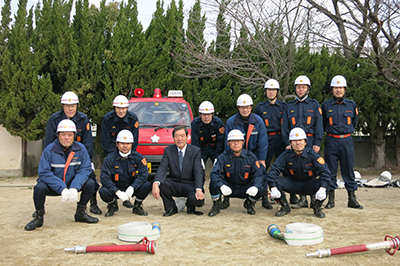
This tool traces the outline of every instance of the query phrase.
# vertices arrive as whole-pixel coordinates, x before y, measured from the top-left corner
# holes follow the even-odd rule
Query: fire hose
[[[354,253],[374,250],[378,250],[385,249],[388,254],[393,255],[399,249],[400,245],[400,240],[399,236],[393,237],[386,235],[385,237],[385,241],[374,243],[358,245],[344,247],[331,249],[320,249],[315,252],[306,254],[306,257],[318,257],[320,258],[343,254]]]
[[[65,248],[64,251],[77,254],[79,253],[100,252],[146,252],[151,254],[155,254],[156,248],[156,246],[155,241],[149,241],[146,236],[144,237],[141,242],[143,243],[124,245],[120,245],[86,246],[77,246],[70,248]]]

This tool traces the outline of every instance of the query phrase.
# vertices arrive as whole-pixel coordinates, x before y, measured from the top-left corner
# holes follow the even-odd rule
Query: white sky
[[[144,29],[146,29],[151,21],[152,16],[156,9],[156,4],[157,0],[137,0],[138,12],[138,19],[142,24]],[[196,0],[183,0],[184,6],[184,14],[187,19],[189,11],[193,6]],[[11,4],[12,12],[15,13],[18,9],[18,4],[19,0],[11,0]],[[32,6],[37,4],[41,0],[28,0],[28,10]],[[89,3],[94,4],[99,7],[101,0],[89,0]],[[170,4],[172,0],[164,0],[164,9],[166,10]],[[0,5],[2,8],[4,4],[4,0],[0,0]],[[111,0],[107,0],[106,3],[115,2]],[[176,0],[177,5],[179,0]],[[122,2],[120,1],[114,1],[117,2]],[[13,19],[13,14],[12,17]]]

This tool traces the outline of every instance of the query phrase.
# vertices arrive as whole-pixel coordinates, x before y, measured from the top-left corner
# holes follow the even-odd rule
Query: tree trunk
[[[370,130],[371,152],[371,156],[369,165],[374,168],[378,169],[383,167],[385,164],[385,144],[384,133],[386,132],[379,127],[372,128],[371,126]]]
[[[400,132],[397,132],[396,135],[396,144],[395,151],[396,161],[396,165],[399,166],[400,164]]]

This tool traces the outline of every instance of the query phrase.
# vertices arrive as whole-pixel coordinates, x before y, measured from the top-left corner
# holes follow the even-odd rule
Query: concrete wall
[[[0,138],[1,142],[0,163],[0,177],[6,177],[10,176],[13,177],[22,176],[22,141],[20,137],[15,137],[8,133],[6,129],[0,126]]]
[[[26,142],[26,154],[25,159],[26,171],[25,175],[29,176],[33,176],[37,175],[37,171],[42,150],[43,142],[42,140],[38,141],[29,141],[25,142],[22,138],[13,136],[7,132],[7,131],[4,127],[0,126],[0,140],[1,144],[0,161],[0,177],[22,177],[24,174],[23,168],[24,166],[24,154],[25,148],[24,146]]]

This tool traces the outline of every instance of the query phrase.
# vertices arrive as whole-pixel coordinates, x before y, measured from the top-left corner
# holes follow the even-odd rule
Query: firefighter
[[[142,208],[142,203],[151,190],[151,185],[148,179],[147,161],[140,153],[131,150],[134,142],[133,134],[128,130],[123,130],[118,133],[116,140],[117,151],[109,154],[104,160],[101,172],[101,180],[102,186],[99,193],[103,201],[108,203],[108,212],[104,215],[107,217],[113,216],[115,212],[119,210],[117,200],[119,198],[124,202],[129,201],[133,196],[137,196],[133,206],[132,213],[143,216],[147,216],[148,213]]]
[[[230,131],[227,137],[228,145],[230,149],[223,152],[218,158],[210,175],[210,193],[213,201],[213,205],[208,215],[213,216],[217,215],[220,211],[220,207],[221,201],[220,197],[221,193],[225,196],[244,198],[244,206],[247,210],[247,214],[254,215],[255,213],[254,207],[256,202],[263,194],[263,189],[264,171],[257,158],[253,153],[247,150],[243,149],[244,143],[244,135],[240,130],[235,129]]]
[[[78,111],[79,101],[78,97],[75,93],[71,91],[67,91],[62,95],[61,100],[62,110],[51,115],[47,123],[46,129],[46,133],[44,143],[44,147],[46,147],[54,141],[57,137],[56,133],[59,122],[65,119],[70,119],[75,123],[77,130],[75,140],[82,143],[85,147],[89,154],[91,161],[93,160],[93,140],[90,122],[88,117],[83,113]],[[97,193],[99,186],[94,172],[95,168],[93,163],[91,163],[92,168],[92,172],[90,176],[95,182],[95,190],[90,200],[90,212],[97,214],[103,214],[97,204]]]
[[[353,170],[354,164],[354,146],[351,134],[353,133],[357,123],[358,113],[356,103],[350,99],[344,98],[347,87],[347,82],[344,76],[338,75],[332,78],[330,86],[333,94],[333,98],[323,102],[322,106],[324,126],[325,131],[327,135],[325,142],[325,151],[324,149],[325,158],[331,174],[331,186],[328,195],[328,202],[325,207],[329,210],[335,206],[335,190],[337,187],[337,171],[339,160],[340,164],[341,174],[345,184],[346,189],[348,193],[348,207],[360,209],[364,207],[358,203],[355,194],[358,187]]]
[[[317,100],[309,98],[308,95],[311,89],[311,84],[309,79],[307,76],[301,75],[296,78],[294,84],[296,99],[292,101],[288,102],[285,113],[283,117],[282,130],[282,136],[286,144],[286,149],[291,149],[288,140],[289,131],[295,127],[301,127],[307,134],[307,148],[311,149],[318,153],[319,152],[323,136],[323,126],[322,111],[319,103]],[[300,201],[297,201],[296,195],[291,194],[290,203],[295,204],[293,208],[308,207],[307,199],[304,195],[300,195]],[[314,200],[311,196],[311,203],[310,207],[313,207]]]
[[[266,82],[264,87],[267,100],[264,101],[258,104],[255,110],[255,114],[259,115],[264,121],[267,130],[268,138],[268,148],[266,160],[266,169],[268,169],[272,160],[274,154],[276,158],[285,150],[285,143],[282,137],[281,130],[283,118],[287,103],[283,101],[277,99],[279,93],[280,87],[278,81],[274,79],[271,79]],[[268,185],[265,181],[264,188],[264,194],[262,200],[262,206],[267,209],[271,209],[273,208],[269,200],[268,193]]]
[[[25,226],[25,230],[31,231],[43,225],[45,210],[45,204],[46,196],[62,196],[62,202],[77,202],[77,207],[75,217],[75,222],[97,223],[98,219],[90,216],[85,212],[87,204],[93,194],[95,187],[95,182],[88,176],[92,173],[90,157],[84,145],[74,140],[77,131],[74,121],[67,119],[63,119],[58,125],[56,130],[57,134],[57,139],[45,148],[40,159],[37,183],[34,188],[33,197],[35,208],[34,219]],[[78,198],[78,191],[82,191],[79,200]]]
[[[113,102],[114,110],[107,113],[103,118],[101,128],[101,145],[103,149],[103,153],[104,157],[113,152],[117,150],[116,145],[116,138],[118,134],[122,129],[126,129],[132,132],[134,139],[138,140],[138,133],[139,122],[137,116],[132,112],[128,111],[129,103],[128,99],[124,95],[119,95],[114,98]],[[132,145],[132,150],[135,151],[138,145],[138,141]]]
[[[201,155],[204,167],[206,163],[209,157],[213,164],[215,160],[224,150],[225,130],[223,121],[214,115],[214,108],[213,104],[209,101],[205,101],[200,104],[199,109],[199,116],[192,121],[191,126],[191,144],[196,146],[201,149]]]
[[[329,190],[331,180],[329,170],[323,158],[313,150],[307,147],[307,143],[308,139],[305,132],[302,128],[296,127],[290,131],[289,138],[291,149],[288,149],[277,158],[268,174],[268,180],[271,190],[271,198],[278,198],[282,208],[274,215],[279,217],[288,214],[291,210],[287,201],[284,191],[296,194],[311,195],[315,195],[315,203],[313,207],[315,216],[319,218],[324,218],[325,214],[321,210],[322,204],[326,197],[326,190]],[[280,177],[281,172],[283,176]]]

